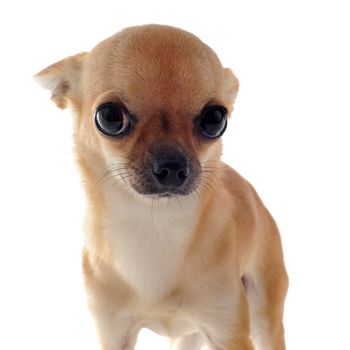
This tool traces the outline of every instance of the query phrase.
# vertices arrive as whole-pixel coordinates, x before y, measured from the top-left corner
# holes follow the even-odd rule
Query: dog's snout
[[[169,158],[167,159],[158,159],[153,162],[152,168],[153,174],[157,181],[161,186],[170,187],[178,187],[184,184],[189,174],[189,170],[185,159],[173,159]]]
[[[173,143],[169,144],[159,142],[150,146],[147,151],[147,155],[143,160],[143,166],[138,172],[136,176],[135,187],[138,192],[147,195],[157,195],[160,197],[185,196],[194,191],[198,183],[198,177],[200,170],[199,164],[194,156],[190,153],[191,149],[186,149],[182,145]]]

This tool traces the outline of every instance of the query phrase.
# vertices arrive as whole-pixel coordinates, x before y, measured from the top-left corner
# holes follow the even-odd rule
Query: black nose
[[[187,165],[185,160],[179,159],[158,159],[153,162],[153,168],[152,168],[154,176],[159,184],[163,186],[170,187],[180,187],[186,180],[188,176],[189,172]]]

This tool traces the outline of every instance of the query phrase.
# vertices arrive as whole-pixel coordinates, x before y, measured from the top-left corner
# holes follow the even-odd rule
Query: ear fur
[[[232,70],[228,68],[224,68],[224,85],[226,97],[232,104],[234,103],[239,89],[239,82],[235,75],[233,74]]]
[[[59,108],[65,109],[68,101],[72,101],[77,91],[84,61],[86,57],[87,53],[84,52],[67,58],[52,64],[35,75],[34,78],[43,88],[50,90],[52,95],[51,98]]]

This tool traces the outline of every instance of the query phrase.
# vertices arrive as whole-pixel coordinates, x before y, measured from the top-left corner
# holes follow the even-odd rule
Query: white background
[[[285,321],[288,349],[350,349],[349,331],[350,297],[349,203],[350,193],[349,141],[350,93],[350,12],[345,1],[182,1],[60,1],[2,1],[0,7],[0,119],[0,202],[0,349],[33,349],[40,350],[77,349],[92,350],[97,348],[92,322],[86,309],[80,270],[81,226],[84,208],[84,199],[71,150],[71,116],[69,111],[59,111],[49,100],[48,92],[40,89],[32,80],[32,75],[46,66],[66,56],[90,49],[101,40],[126,26],[148,23],[159,23],[179,26],[196,34],[217,52],[224,65],[233,68],[241,83],[236,109],[226,134],[224,159],[254,185],[278,222],[282,235],[286,262],[290,277],[290,288],[286,305]],[[137,349],[164,349],[166,341],[143,332]]]

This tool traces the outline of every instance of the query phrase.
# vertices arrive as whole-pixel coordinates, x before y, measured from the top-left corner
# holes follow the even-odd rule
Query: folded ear
[[[239,82],[235,75],[233,74],[232,70],[228,68],[224,68],[224,85],[225,89],[226,97],[230,103],[234,104],[239,88]]]
[[[78,95],[79,91],[79,81],[80,81],[83,64],[87,54],[84,52],[67,58],[53,64],[44,69],[35,75],[34,78],[41,86],[51,91],[51,99],[55,102],[58,107],[63,109],[67,106],[67,102],[73,102]]]

